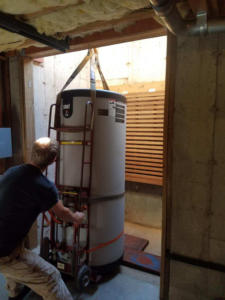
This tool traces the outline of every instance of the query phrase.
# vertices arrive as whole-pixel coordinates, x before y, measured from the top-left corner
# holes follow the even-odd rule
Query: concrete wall
[[[169,300],[212,300],[225,295],[225,272],[215,271],[209,267],[205,268],[199,266],[200,262],[212,262],[211,266],[217,264],[225,271],[225,153],[225,137],[224,133],[225,125],[225,86],[224,82],[225,74],[225,35],[215,35],[205,38],[179,38],[177,48],[175,95],[175,103],[173,121],[173,141],[171,146],[173,150],[173,170],[171,179],[172,208],[171,221],[171,240],[170,251],[174,253],[197,260],[196,266],[175,260],[171,260],[170,271],[170,283]]]
[[[158,228],[162,228],[162,187],[147,184],[130,182],[126,182],[126,198],[125,215],[126,221],[135,223],[151,227]]]

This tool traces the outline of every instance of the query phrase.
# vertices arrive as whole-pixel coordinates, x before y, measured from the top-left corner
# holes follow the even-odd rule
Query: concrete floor
[[[159,286],[160,278],[156,276],[122,266],[121,265],[119,272],[108,278],[101,283],[97,285],[91,285],[86,291],[82,293],[78,293],[73,286],[73,282],[68,280],[67,284],[72,294],[76,300],[139,300],[159,300]],[[4,277],[0,273],[0,300],[8,300],[7,292],[5,289],[5,281]],[[23,300],[41,300],[42,298],[38,296],[31,291]]]
[[[146,239],[149,241],[149,245],[145,248],[145,251],[150,253],[153,254],[161,256],[161,229],[151,228],[153,227],[148,227],[132,223],[128,222],[125,222],[125,230],[124,228],[125,233],[138,237]]]
[[[67,280],[66,282],[73,295],[76,300],[152,300],[158,300],[159,298],[160,277],[136,270],[121,265],[117,273],[105,279],[104,281],[97,285],[91,285],[84,293],[78,293],[75,288],[73,280]],[[145,251],[155,254],[160,255],[161,249],[161,230],[147,227],[127,222],[125,224],[125,233],[131,234],[140,237],[144,238],[149,240],[149,245]],[[5,278],[0,274],[0,300],[8,300],[7,292],[5,288]],[[43,299],[31,292],[23,300],[39,300]]]

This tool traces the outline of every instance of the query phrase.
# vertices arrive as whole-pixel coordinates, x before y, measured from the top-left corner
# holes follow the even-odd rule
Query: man
[[[64,283],[59,272],[54,266],[50,264],[33,252],[23,247],[23,241],[37,217],[40,213],[51,209],[60,218],[64,221],[80,224],[84,218],[84,214],[80,212],[73,213],[70,209],[66,208],[58,198],[58,193],[54,184],[47,179],[42,173],[46,170],[47,166],[55,161],[58,153],[58,143],[48,138],[41,138],[34,142],[30,163],[13,167],[7,170],[0,180],[0,271],[6,278],[9,295],[9,299],[13,299],[17,300],[21,299],[21,286],[25,285],[47,300],[72,300],[73,298]]]

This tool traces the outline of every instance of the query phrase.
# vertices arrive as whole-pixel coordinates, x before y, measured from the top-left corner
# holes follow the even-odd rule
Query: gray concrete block
[[[215,239],[210,239],[209,242],[209,261],[214,262],[219,264],[223,264],[225,267],[225,240],[223,241]]]
[[[174,178],[173,183],[173,191],[174,189],[172,208],[177,208],[185,210],[199,210],[206,211],[208,207],[210,199],[210,195],[209,194],[210,190],[209,185],[200,183],[201,182],[190,181],[189,178],[176,176],[176,182]]]
[[[174,128],[173,149],[173,154],[174,158],[179,158],[183,160],[187,160],[203,162],[207,162],[211,159],[212,155],[213,137],[213,116],[206,121],[202,120],[195,121],[184,117],[177,114],[174,118]]]
[[[148,184],[132,183],[128,182],[130,183],[126,183],[126,196],[125,217],[126,221],[135,223],[151,227],[160,228],[162,227],[162,187],[154,187]]]
[[[171,261],[170,280],[171,283],[169,300],[214,300],[221,297],[224,297],[225,293],[225,275],[224,273],[200,267],[182,263],[181,262]]]
[[[171,239],[171,251],[187,256],[195,258],[208,259],[208,234],[209,230],[208,219],[206,213],[200,209],[192,210],[185,210],[181,208],[173,209],[172,216]]]
[[[211,166],[209,162],[205,162],[198,160],[198,158],[191,160],[193,159],[186,159],[186,160],[175,157],[173,163],[173,167],[172,180],[174,191],[175,194],[177,188],[178,189],[179,189],[179,185],[181,181],[192,182],[194,186],[194,184],[199,185],[197,184],[208,186],[210,182]]]

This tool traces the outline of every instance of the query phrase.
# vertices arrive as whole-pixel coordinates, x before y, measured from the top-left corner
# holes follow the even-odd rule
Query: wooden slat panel
[[[148,103],[146,104],[141,104],[134,107],[133,106],[129,107],[128,105],[127,110],[129,112],[135,110],[139,111],[140,110],[146,109],[151,110],[156,110],[163,109],[164,107],[164,105],[163,104],[157,105],[152,104]]]
[[[163,129],[161,125],[160,126],[161,127],[157,128],[158,126],[157,127],[147,126],[144,127],[142,126],[139,126],[143,128],[131,127],[128,126],[127,131],[135,131],[139,132],[137,131],[141,132],[145,131],[149,132],[154,131],[163,132]],[[147,127],[149,128],[146,128]]]
[[[128,105],[128,109],[133,107],[137,107],[143,105],[149,105],[157,107],[160,105],[164,105],[164,100],[163,102],[162,98],[158,99],[156,99],[153,101],[154,100],[149,101],[149,99],[147,99],[144,101],[145,100],[139,101],[129,102]]]
[[[128,141],[126,141],[127,145],[134,145],[132,144],[136,145],[140,144],[141,145],[159,145],[163,146],[163,142],[161,141],[162,142],[156,141],[147,141],[149,140],[145,141],[144,140],[138,141],[137,139],[133,141],[126,140]]]
[[[161,168],[163,167],[163,163],[152,163],[151,161],[151,163],[139,161],[131,161],[127,160],[126,163],[127,166],[135,165],[136,167],[136,165],[140,166],[144,165],[142,166],[148,166]]]
[[[142,115],[138,114],[140,115],[132,116],[132,115],[127,116],[127,122],[130,121],[132,121],[144,119],[160,119],[164,120],[164,115],[160,113],[161,114],[156,114]]]
[[[147,142],[154,141],[158,141],[163,142],[163,136],[140,136],[130,135],[132,136],[127,135],[127,142],[131,142],[135,140],[135,141],[139,142],[140,140],[140,142],[149,141]]]
[[[155,92],[145,92],[139,93],[141,92],[134,93],[130,93],[129,95],[129,92],[126,96],[126,98],[132,97],[136,97],[141,98],[142,96],[145,97],[143,96],[148,96],[153,95],[151,96],[160,95],[165,95],[165,92],[161,90],[161,91],[159,90]]]
[[[137,170],[126,168],[126,173],[138,175],[153,175],[161,177],[162,176],[162,172],[155,172],[150,169],[151,170],[145,170],[135,169]]]
[[[158,158],[162,159],[163,157],[162,155],[156,154],[148,154],[144,153],[140,154],[140,153],[131,152],[127,151],[126,154],[127,152],[127,156],[143,157],[148,158]]]
[[[136,133],[131,132],[127,132],[127,139],[131,139],[133,137],[135,140],[136,138],[141,139],[150,140],[155,138],[153,137],[158,137],[156,138],[161,139],[163,138],[163,133],[159,132],[134,132]]]
[[[126,173],[126,179],[127,181],[140,182],[149,184],[158,185],[162,185],[162,178],[154,176],[144,175],[137,175]]]
[[[162,154],[163,152],[162,150],[158,150],[144,149],[133,149],[127,148],[126,151],[129,152],[144,153],[158,154]]]
[[[138,154],[140,158],[140,156],[143,157],[148,158],[163,159],[163,155],[157,154],[150,154],[152,153],[145,154],[147,153],[142,153],[142,154],[134,152],[135,153],[129,152],[127,150],[127,155],[130,156],[132,156],[133,153],[134,156],[138,156]]]
[[[127,126],[126,149],[126,180],[156,184],[162,184],[163,164],[163,138],[164,116],[164,91],[158,91],[160,92],[148,93],[127,94]]]
[[[130,115],[138,115],[136,116],[143,115],[155,115],[163,113],[163,110],[138,110],[136,111],[127,111],[127,115],[129,116]]]
[[[134,168],[134,170],[137,174],[138,172],[138,170],[144,170],[148,172],[150,170],[153,171],[155,171],[159,173],[162,173],[162,166],[161,168],[159,167],[153,167],[152,165],[150,169],[149,167],[149,170],[146,167],[147,166],[134,165],[130,164],[126,164],[126,169],[128,172],[132,172]]]
[[[130,153],[127,155],[126,156],[126,160],[142,161],[145,162],[161,163],[163,163],[163,159],[162,158],[158,158],[152,157],[148,155],[146,156],[143,155],[140,157],[136,155],[138,154]]]
[[[158,123],[162,123],[163,125],[163,120],[161,119],[145,119],[143,120],[139,119],[141,120],[136,120],[130,121],[130,120],[126,123],[130,125],[131,124],[138,124],[145,123],[143,124],[148,123],[154,123],[152,124]]]
[[[131,145],[127,144],[126,148],[129,152],[129,149],[158,149],[162,151],[163,149],[163,147],[162,146],[154,145],[139,145],[141,144]]]

